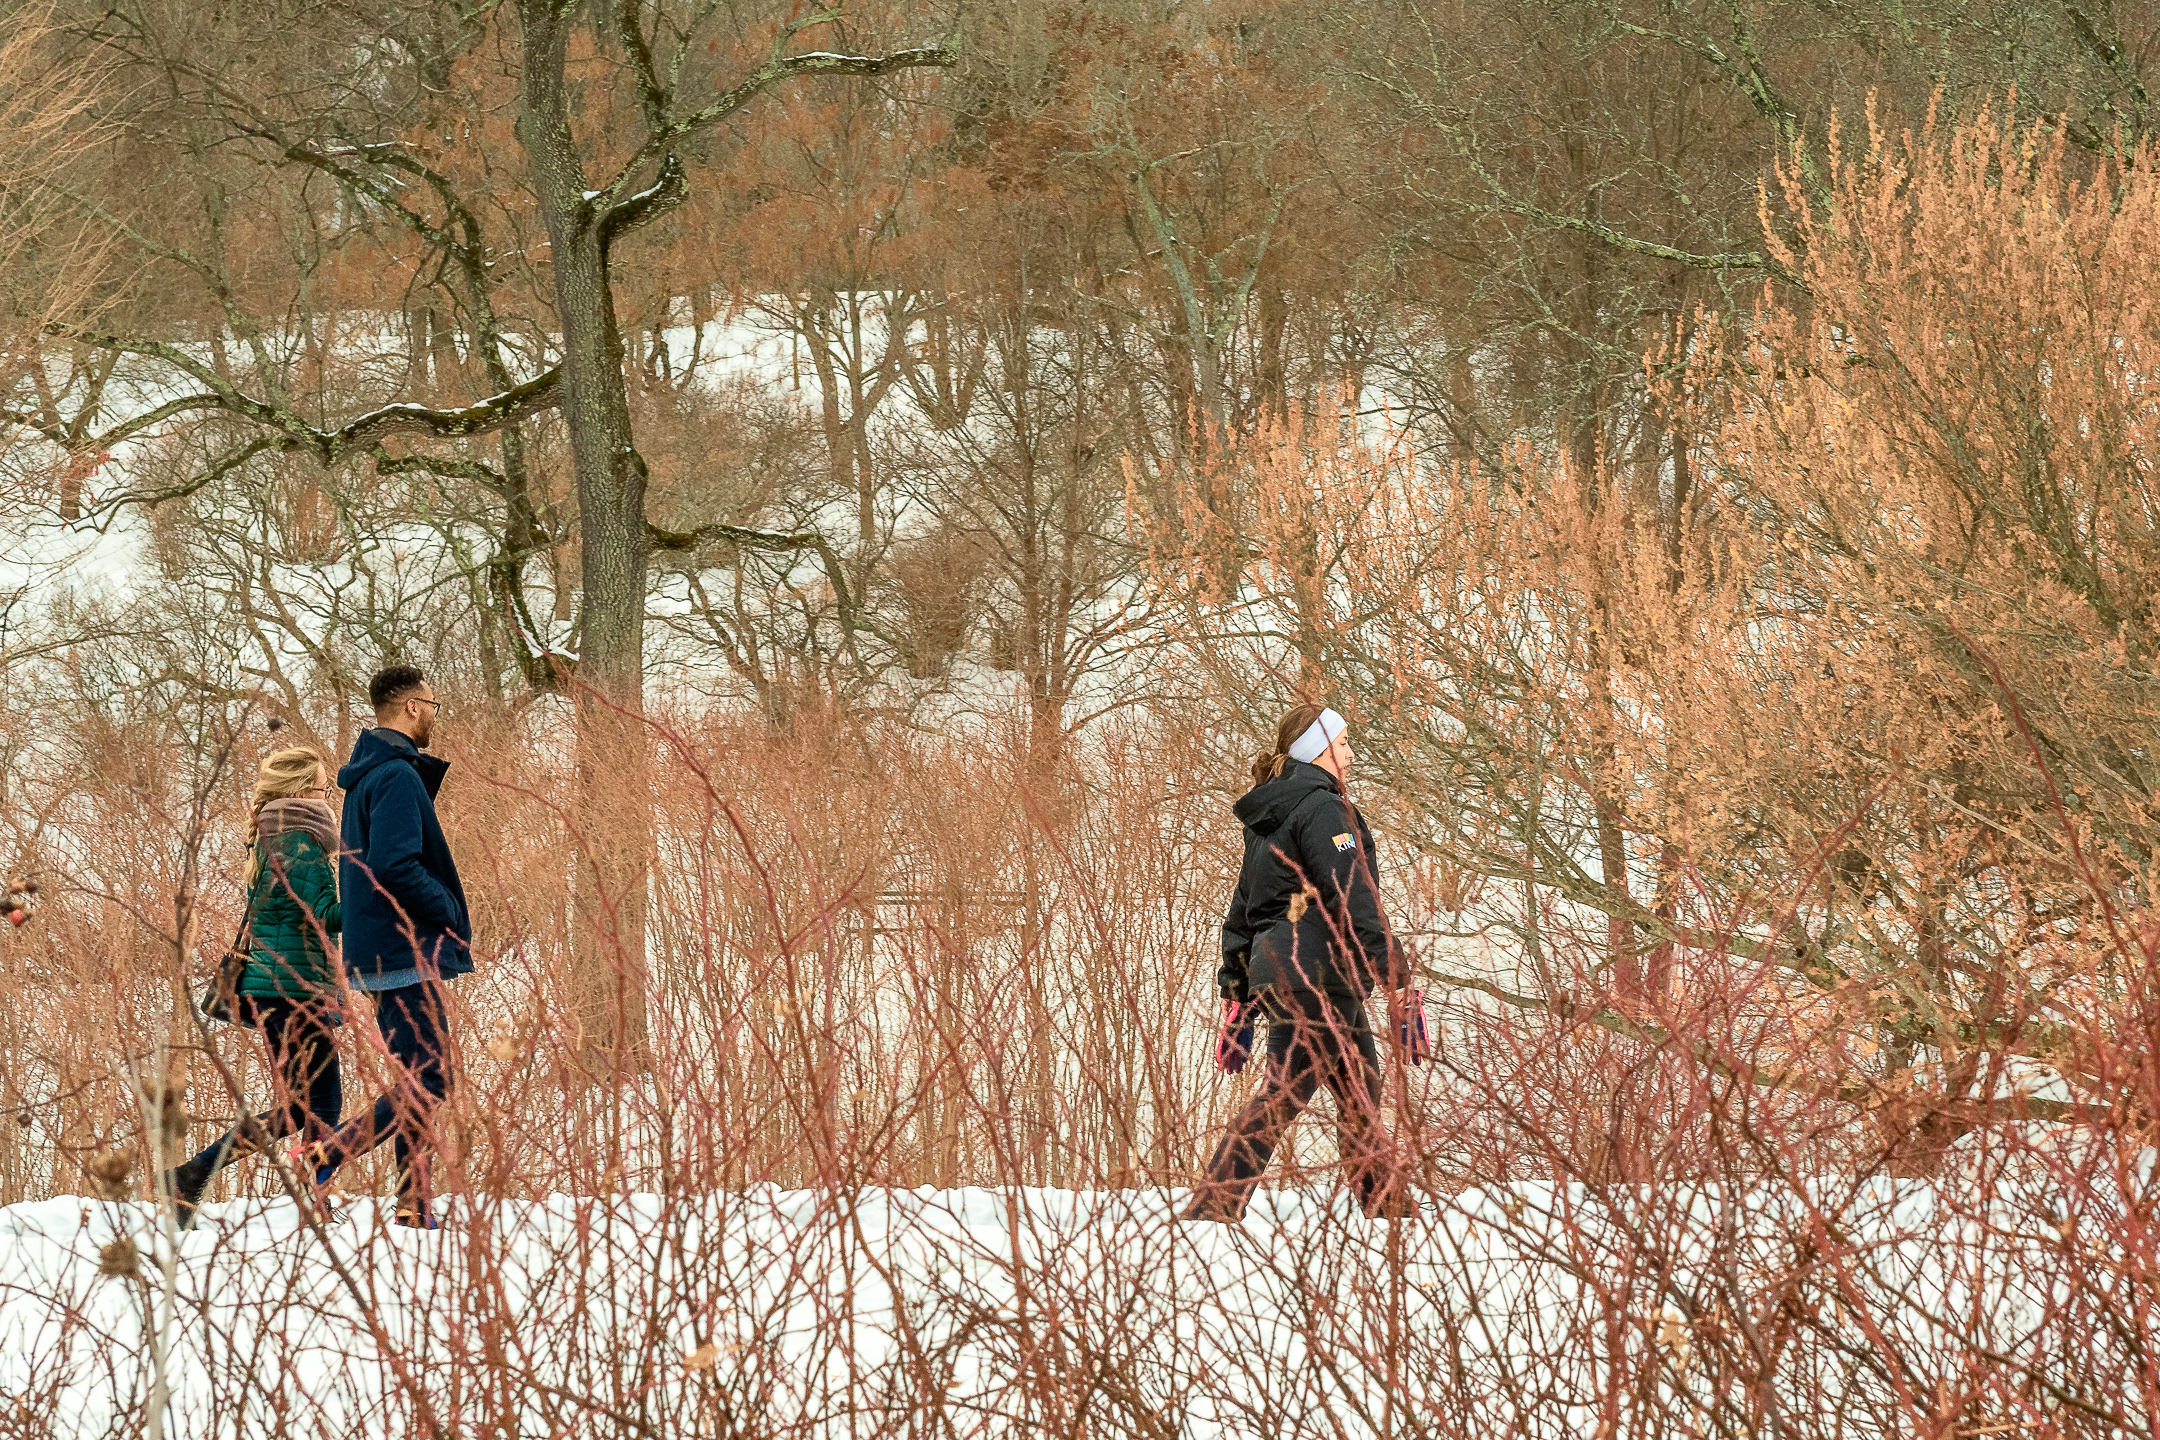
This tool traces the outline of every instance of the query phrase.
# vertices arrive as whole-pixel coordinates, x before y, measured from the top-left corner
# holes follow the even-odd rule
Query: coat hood
[[[1300,804],[1317,791],[1340,795],[1340,787],[1332,774],[1318,766],[1290,759],[1279,776],[1252,789],[1234,803],[1233,810],[1240,822],[1257,834],[1271,834],[1283,825]]]
[[[349,792],[356,788],[366,776],[384,763],[400,761],[413,765],[421,777],[431,799],[435,796],[449,765],[447,761],[421,753],[409,737],[398,731],[376,726],[362,732],[349,759],[339,770],[337,780],[339,787]]]

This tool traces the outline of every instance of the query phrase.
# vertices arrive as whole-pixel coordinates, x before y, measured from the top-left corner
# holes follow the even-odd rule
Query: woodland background
[[[742,1176],[1121,1185],[1186,1177],[1234,1090],[1205,1068],[1214,927],[1237,844],[1225,807],[1284,704],[1312,693],[1352,716],[1395,920],[1418,947],[1447,1049],[1507,1040],[1508,1062],[1450,1061],[1397,1098],[1457,1117],[1421,1154],[1433,1184],[1526,1172],[1619,1179],[1706,1164],[1733,1113],[1788,1126],[1809,1163],[1926,1175],[1974,1128],[2038,1118],[2142,1136],[2152,1121],[2155,322],[2157,13],[2142,5],[2024,0],[897,5],[499,3],[51,4],[10,7],[5,120],[0,842],[31,922],[0,936],[0,1198],[68,1190],[85,1159],[230,1113],[186,995],[235,918],[243,782],[265,746],[301,738],[343,756],[378,664],[416,660],[444,695],[445,812],[482,912],[458,1142],[506,1187],[650,1181],[677,1065],[713,1087]],[[578,1147],[508,1141],[572,1115]]]
[[[1299,1434],[2148,1434],[2156,1400],[2157,875],[2160,9],[2119,0],[1276,0],[803,6],[755,0],[20,1],[0,15],[0,872],[0,1287],[0,1432],[478,1433],[1179,1435],[1209,1414]],[[423,1254],[354,1224],[281,1231],[295,1177],[270,1159],[226,1172],[216,1234],[177,1235],[152,1201],[156,1174],[264,1096],[249,1036],[204,1025],[190,1000],[237,921],[245,796],[260,754],[298,738],[341,758],[365,721],[365,678],[394,659],[426,665],[442,698],[443,810],[476,908],[478,973],[455,988],[461,1084],[436,1121],[455,1226]],[[1253,1227],[1179,1227],[1170,1209],[1250,1083],[1209,1066],[1216,930],[1239,844],[1227,807],[1283,707],[1305,695],[1351,716],[1386,899],[1428,987],[1435,1063],[1389,1054],[1387,1109],[1425,1230],[1329,1210],[1326,1127],[1309,1123]],[[1010,1223],[958,1269],[866,1240],[864,1187],[972,1186]],[[712,1243],[707,1204],[774,1194],[798,1243]],[[1119,1215],[1126,1239],[1055,1250],[1027,1214]],[[340,1034],[351,1105],[385,1078],[360,1005]],[[338,1282],[303,1294],[284,1245]],[[543,1213],[562,1247],[505,1236]]]

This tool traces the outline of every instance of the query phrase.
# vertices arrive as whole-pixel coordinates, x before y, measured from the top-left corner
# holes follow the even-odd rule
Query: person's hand
[[[1256,1028],[1256,1007],[1245,1001],[1227,999],[1213,1054],[1217,1067],[1225,1073],[1234,1074],[1240,1073],[1251,1056]]]
[[[1398,1041],[1412,1065],[1422,1065],[1430,1054],[1430,1043],[1421,988],[1409,984],[1394,991],[1392,1009]]]

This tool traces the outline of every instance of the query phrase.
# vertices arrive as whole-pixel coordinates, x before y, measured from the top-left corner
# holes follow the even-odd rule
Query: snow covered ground
[[[1535,1184],[1461,1194],[1400,1225],[1363,1219],[1343,1199],[1312,1190],[1263,1191],[1242,1227],[1180,1223],[1177,1191],[788,1191],[459,1203],[442,1233],[395,1230],[374,1201],[354,1201],[322,1232],[302,1226],[288,1201],[215,1204],[168,1259],[151,1206],[62,1199],[0,1209],[0,1412],[64,1437],[146,1433],[161,1329],[174,1435],[1022,1434],[1075,1425],[1088,1434],[1251,1435],[1455,1433],[1592,1434],[1617,1395],[1686,1433],[1745,1393],[1716,1357],[1777,1347],[1767,1368],[1793,1434],[1887,1433],[1946,1386],[1998,1385],[1997,1414],[2106,1382],[1986,1358],[2050,1353],[2093,1289],[2124,1270],[2109,1241],[2069,1252],[2021,1206],[1952,1207],[1943,1188],[1872,1181],[1837,1192],[1605,1196]],[[139,1247],[138,1275],[100,1273],[126,1266],[108,1247],[125,1231]],[[2107,1403],[2125,1418],[2144,1413],[2119,1384]]]

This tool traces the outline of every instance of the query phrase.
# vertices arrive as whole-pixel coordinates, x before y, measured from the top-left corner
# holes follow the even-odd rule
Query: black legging
[[[1306,1108],[1317,1089],[1324,1084],[1336,1098],[1339,1153],[1353,1191],[1368,1211],[1384,1201],[1392,1168],[1384,1152],[1388,1140],[1379,1116],[1380,1074],[1374,1039],[1361,1000],[1277,987],[1263,993],[1270,1024],[1261,1088],[1231,1124],[1194,1196],[1193,1218],[1239,1218],[1287,1129]]]
[[[325,1021],[326,1001],[245,996],[237,997],[261,1031],[270,1062],[275,1102],[270,1110],[245,1119],[178,1168],[177,1178],[184,1194],[200,1194],[210,1176],[229,1163],[266,1148],[274,1140],[305,1130],[310,1140],[330,1133],[338,1124],[342,1107],[341,1081],[333,1040]]]

